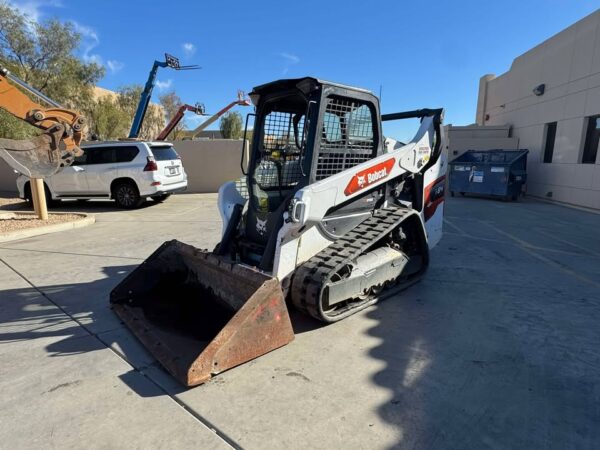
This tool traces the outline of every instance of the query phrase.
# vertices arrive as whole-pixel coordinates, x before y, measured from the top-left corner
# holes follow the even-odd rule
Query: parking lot
[[[301,448],[599,448],[600,440],[600,215],[527,199],[516,204],[476,198],[451,198],[447,200],[445,237],[432,253],[430,270],[422,281],[397,297],[327,327],[295,313],[291,314],[297,338],[289,345],[222,374],[198,388],[182,389],[143,349],[108,307],[109,291],[164,241],[174,238],[209,250],[218,242],[221,226],[214,194],[187,194],[131,211],[118,211],[109,202],[65,203],[58,210],[96,213],[96,224],[74,231],[51,234],[0,245],[0,442],[10,442],[11,448],[80,448],[83,441],[90,448]]]

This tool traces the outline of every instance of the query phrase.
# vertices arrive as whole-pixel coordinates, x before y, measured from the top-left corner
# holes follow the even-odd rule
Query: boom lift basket
[[[174,377],[187,386],[193,386],[207,381],[214,375],[255,358],[291,342],[294,336],[284,297],[279,281],[249,267],[230,263],[218,256],[172,239],[165,243],[118,285],[111,293],[111,303],[114,310],[136,336]]]

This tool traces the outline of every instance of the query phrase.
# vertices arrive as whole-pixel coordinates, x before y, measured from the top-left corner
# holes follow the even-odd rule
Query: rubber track
[[[295,307],[321,321],[334,322],[342,319],[376,302],[379,298],[368,298],[361,301],[349,302],[347,307],[338,313],[325,315],[319,307],[323,287],[330,279],[336,273],[386,236],[409,216],[414,214],[414,210],[399,208],[385,208],[378,211],[371,217],[318,253],[297,268],[292,281],[291,299]]]

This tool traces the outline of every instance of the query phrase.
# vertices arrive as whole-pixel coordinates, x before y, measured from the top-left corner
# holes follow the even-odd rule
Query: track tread
[[[377,299],[366,299],[362,302],[357,302],[346,310],[336,315],[326,315],[320,310],[319,305],[322,289],[326,282],[346,264],[352,261],[388,234],[415,211],[403,208],[385,208],[378,211],[355,228],[315,255],[297,268],[292,281],[291,298],[295,307],[321,321],[332,322],[340,320],[376,302]]]

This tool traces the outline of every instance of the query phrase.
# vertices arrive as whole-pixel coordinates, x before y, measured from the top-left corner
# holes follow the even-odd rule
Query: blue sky
[[[104,64],[108,72],[99,85],[109,89],[132,83],[144,84],[153,61],[168,52],[180,57],[183,64],[200,64],[203,70],[184,72],[161,69],[154,99],[162,91],[174,90],[187,103],[203,102],[209,112],[215,112],[236,97],[237,88],[249,92],[253,86],[276,79],[309,75],[367,88],[377,93],[382,85],[382,113],[426,107],[446,107],[446,123],[460,125],[474,122],[479,77],[487,73],[499,74],[507,70],[515,57],[592,12],[600,6],[598,1],[537,0],[471,1],[326,1],[211,1],[96,1],[54,0],[36,1],[12,0],[14,4],[38,20],[54,17],[75,22],[84,37],[80,51],[81,56]],[[410,138],[413,129],[396,123],[384,129],[386,135],[402,139]]]

